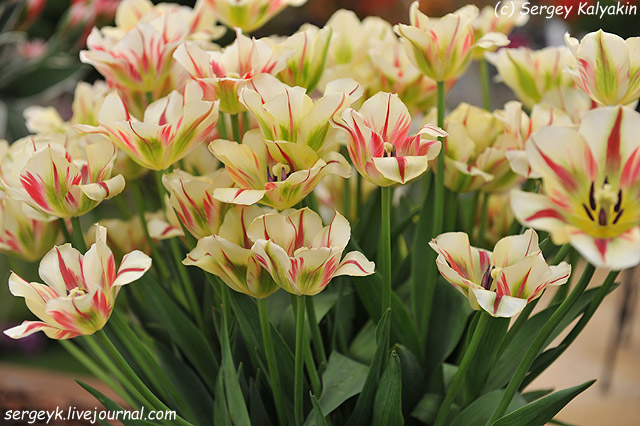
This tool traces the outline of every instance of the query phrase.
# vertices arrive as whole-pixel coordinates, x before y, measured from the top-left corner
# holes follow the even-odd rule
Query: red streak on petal
[[[608,139],[607,148],[607,159],[606,157],[607,170],[610,172],[614,172],[618,170],[621,164],[620,142],[621,136],[620,127],[621,129],[622,112],[622,108],[619,108],[617,117]]]

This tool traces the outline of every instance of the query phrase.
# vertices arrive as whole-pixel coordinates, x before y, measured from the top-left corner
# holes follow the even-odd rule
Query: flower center
[[[77,287],[71,290],[67,290],[67,296],[73,298],[87,294],[86,290]]]
[[[601,188],[596,189],[593,181],[591,184],[589,195],[589,204],[583,203],[583,207],[587,215],[592,222],[596,222],[601,226],[615,225],[620,219],[624,211],[621,207],[622,203],[622,190],[620,189],[616,192],[614,188],[608,182],[608,178],[605,178],[604,182]]]
[[[286,164],[278,163],[271,167],[271,170],[267,169],[267,174],[268,182],[281,182],[287,179],[291,172],[291,167]]]
[[[383,157],[396,157],[396,149],[394,145],[388,142],[384,142],[384,150]]]

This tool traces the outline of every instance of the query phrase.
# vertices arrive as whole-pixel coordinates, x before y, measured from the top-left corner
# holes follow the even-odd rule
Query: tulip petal
[[[336,271],[333,276],[349,275],[350,276],[365,276],[373,274],[375,271],[375,263],[370,261],[361,252],[353,251],[346,254],[340,263],[339,267]]]
[[[123,257],[122,261],[112,285],[113,287],[125,285],[137,280],[141,277],[151,268],[152,260],[149,256],[138,250],[134,250]]]
[[[495,245],[491,259],[492,265],[504,268],[514,264],[520,262],[528,256],[541,252],[538,245],[538,236],[536,232],[531,229],[527,229],[524,234],[508,236],[502,239]]]
[[[640,228],[636,227],[628,231],[617,237],[610,239],[599,239],[582,232],[576,231],[570,233],[569,238],[571,243],[587,261],[597,267],[610,268],[614,270],[620,270],[632,267],[640,263],[640,250],[637,249],[640,244]]]
[[[523,310],[527,303],[527,300],[509,296],[500,296],[495,292],[480,288],[472,288],[471,290],[479,306],[491,315],[495,317],[504,317],[509,318],[514,316]]]

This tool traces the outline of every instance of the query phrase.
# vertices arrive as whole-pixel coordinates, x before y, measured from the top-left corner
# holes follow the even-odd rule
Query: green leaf
[[[429,353],[425,373],[428,377],[434,369],[448,358],[457,346],[463,334],[467,324],[468,318],[472,310],[469,306],[468,300],[453,286],[439,277],[436,283],[434,298],[431,315],[431,326],[427,338],[427,346]]]
[[[426,393],[416,405],[410,415],[426,424],[434,424],[440,406],[444,398],[442,394],[434,393]]]
[[[483,395],[477,399],[456,416],[450,426],[485,426],[502,397],[504,393],[504,389],[499,389]],[[520,394],[516,394],[507,409],[507,413],[509,413],[527,404],[527,402]]]
[[[513,374],[531,343],[531,339],[537,334],[556,309],[557,305],[548,307],[532,317],[524,324],[498,357],[496,364],[501,367],[492,369],[485,387],[485,391],[496,389],[505,385],[509,380]],[[547,341],[547,345],[556,337],[579,315],[583,312],[586,307],[594,297],[599,288],[596,288],[585,291],[556,328]]]
[[[217,359],[208,341],[188,316],[177,304],[176,300],[169,296],[164,288],[150,279],[145,275],[135,287],[137,298],[140,302],[138,306],[145,306],[148,312],[153,313],[153,319],[159,323],[159,328],[169,336],[169,341],[173,343],[181,350],[184,355],[194,366],[209,389],[214,390],[218,370]]]
[[[223,373],[220,369],[216,384],[214,406],[213,415],[214,425],[231,425],[232,423],[228,410],[228,406],[227,401],[225,395],[223,379]]]
[[[325,415],[322,410],[321,405],[315,395],[311,394],[310,393],[310,397],[313,405],[312,417],[313,415],[313,423],[316,426],[328,426]]]
[[[76,380],[77,383],[95,397],[108,411],[113,412],[120,412],[125,411],[125,409],[99,391],[83,382],[79,380]],[[157,424],[142,420],[129,420],[119,419],[121,423],[125,426],[156,426]]]
[[[253,426],[273,426],[269,413],[265,406],[261,396],[258,383],[260,378],[258,377],[250,383],[249,405],[250,413]]]
[[[389,363],[381,379],[375,398],[373,420],[373,426],[395,426],[404,424],[402,409],[402,374],[399,356],[394,350],[391,355]]]
[[[345,401],[361,392],[365,383],[369,367],[346,357],[334,351],[329,358],[325,372],[322,376],[323,390],[322,394],[319,399],[319,403],[323,413],[328,415],[341,405]]]
[[[413,407],[421,398],[426,389],[426,382],[420,364],[411,351],[402,345],[397,345],[395,349],[399,356],[402,367],[402,373],[403,393],[402,397],[403,403],[406,408]]]
[[[527,392],[523,393],[522,395],[523,397],[526,401],[528,403],[532,402],[553,392],[553,391],[552,387],[548,389],[544,389]]]
[[[523,426],[544,426],[564,407],[575,397],[593,384],[596,380],[592,380],[564,390],[559,391],[535,401],[511,413],[506,415],[494,422],[491,426],[510,426],[514,425]]]
[[[376,328],[376,336],[377,346],[375,354],[369,368],[364,386],[357,401],[356,406],[347,423],[351,426],[370,425],[369,420],[372,414],[372,407],[379,381],[383,361],[386,356],[387,350],[387,344],[390,333],[390,311],[388,310],[381,317]]]
[[[361,362],[369,364],[372,359],[376,349],[375,328],[373,321],[368,320],[352,341],[349,348],[349,355],[353,358]]]

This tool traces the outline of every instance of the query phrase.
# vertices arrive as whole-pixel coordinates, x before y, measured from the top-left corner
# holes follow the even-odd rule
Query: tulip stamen
[[[492,272],[493,272],[494,267],[493,265],[489,265],[485,271],[482,278],[481,282],[481,286],[486,290],[490,290],[495,277]]]
[[[86,290],[77,287],[71,290],[67,290],[67,296],[73,298],[87,294]]]
[[[609,225],[609,217],[615,214],[612,224],[616,224],[620,218],[623,211],[622,204],[622,190],[620,189],[616,192],[608,182],[608,177],[605,177],[602,187],[596,191],[594,182],[591,183],[589,194],[589,206],[585,203],[582,204],[584,211],[592,222],[596,222],[601,226],[605,226]]]
[[[384,142],[384,150],[383,157],[396,157],[396,149],[394,145],[388,142]]]

